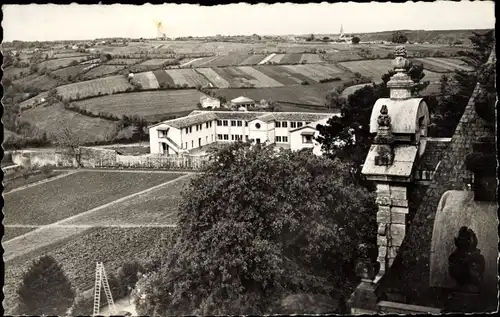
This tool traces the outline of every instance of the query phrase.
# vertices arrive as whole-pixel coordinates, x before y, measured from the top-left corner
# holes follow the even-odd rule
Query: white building
[[[203,109],[204,108],[209,108],[209,107],[213,109],[218,108],[220,108],[221,104],[220,100],[219,99],[208,96],[202,96],[200,99],[200,103]]]
[[[230,101],[231,106],[237,109],[238,109],[241,107],[243,107],[247,109],[251,107],[255,106],[256,102],[248,97],[240,96]]]
[[[193,152],[213,143],[224,143],[233,142],[238,140],[259,143],[269,143],[274,144],[278,147],[296,150],[307,148],[313,149],[313,153],[320,154],[320,146],[313,140],[318,133],[316,129],[316,124],[325,124],[329,118],[341,115],[337,113],[311,113],[289,112],[250,112],[228,111],[200,111],[196,110],[187,116],[162,122],[149,127],[150,143],[150,150],[152,154],[172,155]]]

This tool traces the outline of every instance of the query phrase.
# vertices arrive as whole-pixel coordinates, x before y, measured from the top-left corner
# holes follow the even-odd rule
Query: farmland
[[[204,94],[194,89],[183,89],[181,90],[165,90],[136,92],[99,97],[75,102],[75,105],[95,113],[101,112],[105,112],[117,115],[138,115],[152,121],[158,120],[168,115],[178,116],[185,115],[193,110],[197,110],[196,105]]]
[[[23,190],[5,194],[4,224],[43,225],[49,224],[105,204],[117,199],[176,178],[181,174],[155,173],[124,173],[102,172],[80,172],[40,185],[27,188]],[[131,182],[135,186],[130,186]]]
[[[182,198],[181,194],[183,187],[189,184],[190,178],[186,178],[140,195],[136,196],[125,201],[74,219],[66,224],[83,225],[103,225],[101,226],[122,224],[126,225],[135,224],[139,225],[158,224],[175,224],[177,211]],[[136,212],[141,209],[140,213]]]
[[[80,75],[78,74],[84,73],[85,66],[83,65],[77,65],[75,66],[71,66],[60,69],[52,72],[52,76],[53,75],[63,80],[67,80],[70,78],[75,78],[75,76]]]
[[[91,69],[88,72],[87,71],[83,77],[85,79],[90,79],[97,78],[102,76],[106,76],[112,74],[114,74],[118,72],[124,68],[124,66],[116,65],[100,65]]]
[[[210,85],[206,78],[192,69],[169,69],[165,71],[173,80],[176,85],[184,86],[189,87],[194,87],[199,85],[204,87]]]
[[[222,96],[229,100],[233,99],[240,96],[245,96],[257,101],[263,99],[270,101],[281,101],[316,106],[323,106],[327,100],[325,99],[327,92],[336,87],[340,86],[343,82],[339,81],[340,82],[335,82],[311,85],[288,86],[268,88],[242,89],[233,88],[223,89],[212,89],[217,96]]]
[[[62,67],[66,67],[70,65],[73,61],[80,62],[87,60],[88,56],[79,56],[75,57],[69,57],[65,58],[55,59],[44,61],[39,64],[39,69],[45,68],[50,71],[50,70],[54,70]]]
[[[143,59],[137,58],[129,58],[125,59],[119,58],[114,58],[106,62],[107,65],[131,65],[140,63]]]
[[[116,128],[115,122],[99,118],[92,118],[63,108],[62,105],[54,104],[54,105],[47,107],[40,106],[32,109],[26,110],[21,113],[21,119],[27,121],[36,127],[39,131],[46,132],[50,137],[60,132],[61,125],[55,124],[55,122],[63,123],[71,126],[74,132],[79,135],[80,140],[83,142],[90,142],[108,140],[108,138],[114,135]]]
[[[122,92],[128,89],[128,88],[132,89],[132,87],[124,76],[118,75],[114,76],[106,77],[66,85],[58,87],[57,90],[60,95],[64,98],[68,98],[78,99],[77,95],[82,98],[85,97],[96,96],[100,94],[109,94],[118,92]]]
[[[94,228],[90,229],[80,229],[72,235],[60,240],[54,241],[50,245],[34,250],[24,256],[6,262],[4,293],[5,297],[3,302],[6,313],[15,306],[16,298],[15,290],[22,279],[22,275],[34,259],[46,254],[53,256],[63,267],[73,286],[81,292],[91,288],[94,282],[95,266],[95,261],[103,261],[108,272],[115,272],[124,262],[133,260],[144,261],[152,256],[158,243],[173,232],[173,228]],[[68,229],[53,228],[49,230],[63,231]]]
[[[213,85],[213,86],[221,88],[229,88],[230,86],[229,82],[212,69],[210,68],[198,68],[197,71],[208,79]]]
[[[165,64],[171,64],[176,62],[176,60],[174,59],[149,59],[151,60],[147,60],[141,63],[140,65],[155,66],[161,67]]]
[[[28,76],[22,78],[16,81],[13,82],[16,84],[21,85],[25,87],[29,86],[37,89],[41,91],[47,91],[58,86],[60,84],[59,81],[52,78],[47,75],[40,75],[36,73],[35,73]]]
[[[143,89],[157,89],[160,87],[157,79],[153,72],[149,71],[149,72],[138,73],[134,74],[134,76],[133,81],[139,83]]]

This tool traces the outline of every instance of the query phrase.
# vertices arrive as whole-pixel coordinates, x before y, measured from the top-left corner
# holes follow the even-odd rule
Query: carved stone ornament
[[[394,137],[391,130],[391,119],[388,114],[388,110],[386,105],[383,105],[381,109],[381,113],[378,118],[377,122],[378,124],[378,129],[377,134],[374,140],[374,144],[378,144],[377,154],[375,157],[375,164],[378,165],[388,166],[393,163],[394,155],[392,145],[394,142]]]
[[[397,46],[394,51],[394,55],[397,56],[406,57],[407,55],[407,50],[405,46]]]
[[[461,227],[458,234],[458,237],[454,238],[456,249],[449,257],[449,275],[461,286],[478,286],[481,284],[485,268],[485,260],[484,256],[480,254],[480,250],[476,248],[478,243],[476,235],[469,227]]]
[[[378,267],[376,262],[372,261],[370,252],[372,254],[371,246],[363,243],[363,244],[358,245],[358,258],[356,262],[356,266],[355,269],[356,275],[362,279],[369,280],[373,280],[378,272]]]

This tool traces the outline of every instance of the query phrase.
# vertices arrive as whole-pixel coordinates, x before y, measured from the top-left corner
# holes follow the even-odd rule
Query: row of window
[[[275,139],[277,143],[288,143],[288,137],[286,136],[276,136]]]
[[[183,146],[182,142],[180,146],[181,148],[182,149],[188,149],[188,142],[185,142]],[[197,143],[198,147],[201,147],[202,145],[202,138],[198,138],[198,142]],[[191,148],[194,148],[195,146],[195,142],[193,139],[191,142]],[[208,136],[205,136],[205,144],[208,144],[209,140]],[[214,140],[214,136],[212,133],[211,138],[212,143]]]
[[[195,127],[197,132],[203,129],[203,124],[197,124]],[[185,128],[186,135],[187,134],[192,133],[192,130],[193,126]],[[212,127],[212,122],[210,121],[205,123],[205,128],[207,128],[207,129]]]
[[[286,121],[276,121],[275,123],[275,127],[278,128],[287,128],[288,126],[288,122]],[[297,122],[291,121],[290,124],[290,128],[299,128],[303,126],[303,122]],[[309,124],[311,122],[305,122],[305,125]]]
[[[231,126],[235,126],[242,127],[243,125],[243,121],[239,120],[231,120],[230,123]],[[217,120],[217,126],[228,126],[229,124],[229,120]],[[248,125],[248,123],[246,120],[245,122],[245,127],[249,126]]]
[[[231,135],[231,140],[234,141],[243,141],[243,135]],[[218,140],[229,140],[229,135],[227,134],[218,134],[217,137]],[[248,134],[245,139],[246,139],[247,142],[249,139]]]

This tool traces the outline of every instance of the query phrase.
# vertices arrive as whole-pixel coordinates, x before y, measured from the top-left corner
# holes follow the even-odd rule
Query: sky
[[[20,40],[30,41],[81,40],[112,37],[145,38],[157,37],[157,21],[162,21],[163,29],[167,37],[223,35],[250,35],[255,33],[261,35],[308,34],[332,34],[339,33],[341,23],[346,33],[359,35],[363,33],[407,29],[422,30],[475,29],[495,28],[494,1],[439,1],[435,2],[380,3],[327,3],[295,4],[289,3],[249,5],[243,3],[213,6],[202,6],[186,4],[142,5],[51,5],[2,5],[4,17],[2,24],[5,41]]]

